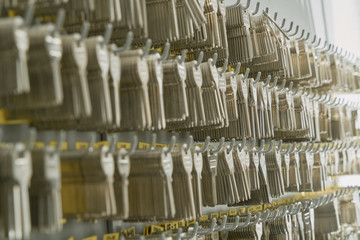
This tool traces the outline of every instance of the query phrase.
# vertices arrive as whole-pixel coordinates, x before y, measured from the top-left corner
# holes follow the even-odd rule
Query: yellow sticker
[[[272,207],[276,207],[280,204],[276,201],[275,201],[272,203]]]
[[[183,220],[179,221],[178,222],[178,227],[185,227],[185,221]]]
[[[43,142],[34,142],[33,145],[36,149],[37,148],[43,149],[45,147],[45,143]]]
[[[209,218],[208,215],[203,215],[199,217],[199,222],[204,222],[208,221]]]
[[[81,240],[98,240],[98,237],[96,236],[91,236],[93,237],[84,238]]]
[[[233,216],[237,215],[237,209],[230,209],[229,212],[229,216]]]
[[[164,230],[164,228],[156,225],[147,225],[144,229],[144,235],[149,235],[159,232],[163,232]]]
[[[193,224],[195,224],[196,220],[197,219],[190,219],[192,220],[188,220],[186,224],[188,226],[189,226]]]
[[[61,223],[64,224],[67,222],[67,219],[61,219]]]
[[[122,148],[126,149],[130,149],[131,147],[131,143],[121,142],[117,142],[117,147],[116,145],[117,149],[122,149]]]
[[[269,209],[267,208],[271,208],[272,205],[270,204],[264,204],[264,210]]]
[[[121,233],[124,237],[129,238],[130,238],[134,237],[136,233],[135,232],[135,226],[132,227],[127,229],[122,230]]]
[[[75,238],[74,237],[70,237],[70,238],[67,239],[69,240],[75,240]]]
[[[150,148],[151,144],[142,142],[139,142],[138,144],[138,148],[141,149],[143,149]]]
[[[165,231],[166,231],[170,229],[171,223],[159,223],[159,226],[163,227]]]
[[[262,207],[263,209],[262,205],[256,205],[258,206],[253,206],[248,208],[248,213],[251,213],[257,211],[262,211]]]
[[[154,145],[155,149],[157,147],[161,148],[159,147],[168,147],[169,145],[170,144],[165,144],[155,143]]]
[[[227,216],[230,214],[226,211],[222,211],[221,210],[220,215],[221,218],[226,215]]]
[[[76,150],[85,149],[89,148],[89,143],[87,142],[76,142],[75,144],[75,148]]]
[[[175,230],[179,228],[179,226],[178,222],[174,221],[172,222],[171,223],[170,228],[171,230]]]
[[[61,150],[67,150],[68,148],[68,143],[66,142],[62,142],[61,145]],[[55,147],[57,147],[58,142],[56,141],[50,141],[50,146]]]
[[[103,237],[103,240],[119,240],[119,233],[113,233],[109,234],[105,234]]]
[[[99,148],[103,146],[109,146],[109,142],[107,141],[101,141],[103,142],[98,142],[94,144],[94,148]]]
[[[210,215],[210,219],[217,218],[219,217],[219,213],[211,213]]]
[[[246,212],[246,208],[242,207],[238,209],[238,211],[239,215],[247,213]]]

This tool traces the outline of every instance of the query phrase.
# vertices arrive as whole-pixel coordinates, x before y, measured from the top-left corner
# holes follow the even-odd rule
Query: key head
[[[116,170],[120,175],[123,179],[127,179],[130,173],[130,159],[125,149],[120,149],[117,156],[116,161]]]

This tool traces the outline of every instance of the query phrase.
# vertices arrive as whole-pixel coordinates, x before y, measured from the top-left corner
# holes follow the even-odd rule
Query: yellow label
[[[237,215],[237,209],[230,209],[229,212],[229,216],[233,216]]]
[[[293,202],[297,202],[303,199],[303,196],[300,194],[293,197]]]
[[[122,148],[126,149],[130,149],[131,147],[131,143],[119,142],[117,142],[117,147],[116,145],[117,149],[122,149]]]
[[[33,145],[36,149],[37,148],[43,149],[45,147],[45,143],[43,142],[34,142]]]
[[[139,142],[138,144],[138,148],[141,149],[143,149],[150,148],[151,144],[142,142]]]
[[[159,226],[163,227],[165,231],[169,230],[170,228],[171,223],[159,223]]]
[[[135,234],[135,226],[132,227],[127,229],[122,230],[121,233],[121,234],[127,238],[131,238],[135,236],[136,232]]]
[[[69,240],[75,240],[75,238],[74,237],[70,237],[70,238],[67,239]]]
[[[61,145],[61,150],[67,150],[68,148],[68,143],[66,142],[62,142]],[[57,147],[58,143],[57,141],[50,141],[50,146],[55,147]]]
[[[246,208],[242,207],[238,209],[238,211],[239,215],[247,213],[246,212]]]
[[[75,144],[75,148],[76,150],[85,149],[89,148],[89,143],[87,142],[76,142]]]
[[[217,218],[219,217],[219,213],[211,213],[210,215],[210,219]]]
[[[61,223],[64,224],[67,222],[67,219],[61,219]]]
[[[99,148],[103,146],[109,146],[109,142],[107,141],[101,141],[103,142],[98,142],[94,144],[94,148]]]
[[[188,220],[186,223],[187,226],[189,226],[193,224],[195,224],[196,220],[197,219],[190,219],[192,220]]]
[[[159,232],[163,232],[164,230],[164,228],[156,225],[147,225],[144,229],[144,235],[149,235]]]
[[[208,215],[203,215],[199,217],[199,222],[204,222],[208,221],[209,218]]]
[[[276,207],[280,204],[276,201],[275,201],[272,203],[272,207]]]
[[[227,216],[230,214],[226,211],[222,211],[221,210],[220,215],[221,218],[226,215]]]
[[[262,211],[262,205],[256,205],[258,206],[253,206],[248,208],[248,213],[251,213],[257,211]]]
[[[91,236],[93,237],[84,238],[81,240],[98,240],[98,237],[96,236]]]
[[[103,240],[119,240],[119,233],[113,233],[109,234],[105,234],[103,237]]]
[[[291,203],[292,199],[293,198],[284,198],[286,199],[282,199],[278,200],[279,205],[284,205],[290,203]]]
[[[167,147],[170,145],[168,144],[164,144],[156,143],[155,142],[154,147]]]
[[[269,209],[267,208],[271,208],[272,205],[270,204],[264,204],[264,210]]]
[[[179,221],[178,222],[178,227],[185,227],[185,221],[183,220]]]

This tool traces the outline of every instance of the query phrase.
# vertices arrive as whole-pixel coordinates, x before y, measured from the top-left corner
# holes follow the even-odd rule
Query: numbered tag
[[[105,234],[103,237],[103,240],[119,240],[119,233],[113,233],[109,234]]]

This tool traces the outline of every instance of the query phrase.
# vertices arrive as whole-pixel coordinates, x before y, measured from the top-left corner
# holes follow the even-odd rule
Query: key
[[[199,152],[201,148],[197,147],[192,147],[191,150],[192,158],[193,162],[193,166],[191,174],[192,176],[192,185],[194,198],[195,208],[195,212],[197,216],[201,216],[202,214],[203,205],[202,196],[202,184],[201,186],[202,177],[201,175],[203,167],[202,153]]]
[[[191,179],[191,172],[193,168],[193,161],[191,151],[188,147],[181,146],[183,147],[175,147],[171,153],[174,165],[172,177],[173,179],[173,187],[175,203],[175,219],[184,219],[188,220],[196,217],[195,211],[195,207],[193,191]]]
[[[116,212],[115,218],[126,219],[129,215],[129,193],[128,188],[129,182],[128,178],[130,173],[130,160],[126,150],[120,149],[114,157],[115,162],[114,185],[114,192],[115,196],[117,213]]]
[[[164,105],[163,82],[163,69],[160,58],[160,55],[157,53],[146,56],[147,63],[149,72],[149,80],[148,85],[149,97],[151,113],[152,130],[161,130],[166,128],[165,109]]]
[[[0,176],[0,187],[1,195],[6,197],[1,198],[0,210],[2,222],[3,238],[14,239],[26,239],[30,237],[31,229],[30,203],[29,200],[29,189],[32,172],[31,154],[22,143],[17,143],[15,144],[11,144],[1,147]]]
[[[131,50],[120,53],[121,65],[121,79],[123,79],[120,83],[120,102],[121,116],[129,116],[125,118],[121,117],[120,130],[124,131],[127,130],[143,130],[150,129],[152,123],[151,119],[148,89],[149,75],[149,71],[143,50]]]
[[[148,219],[153,219],[155,215],[157,219],[170,219],[175,217],[175,203],[173,189],[172,185],[173,161],[170,153],[166,153],[162,148],[157,148],[148,153],[147,151],[141,152],[136,152],[130,156],[129,194],[129,219],[143,220]],[[139,199],[143,199],[140,202]]]
[[[88,78],[88,82],[91,102],[92,108],[92,112],[91,116],[85,119],[80,121],[81,128],[92,129],[103,129],[108,127],[111,125],[113,116],[112,117],[111,102],[109,84],[108,76],[109,70],[109,55],[107,47],[104,38],[100,36],[88,38],[84,41],[88,54],[89,61],[87,66]]]
[[[121,67],[120,58],[116,51],[117,48],[115,44],[112,44],[108,46],[109,56],[109,65],[110,63],[109,72],[109,87],[111,99],[112,115],[112,124],[111,124],[113,129],[119,129],[120,127],[121,116],[120,103],[120,91],[119,93],[120,88],[121,72]]]
[[[1,66],[0,73],[3,80],[1,81],[2,85],[0,92],[1,97],[5,96],[16,95],[30,92],[30,87],[27,60],[27,55],[29,48],[29,37],[27,32],[23,28],[25,24],[23,19],[19,16],[14,18],[2,18],[0,22],[1,36],[2,41],[0,44]]]
[[[213,154],[210,149],[207,149],[203,154],[203,160],[202,181],[202,192],[203,206],[215,206],[217,203],[217,190],[216,185],[217,167],[218,163],[217,154]]]
[[[62,229],[62,214],[61,191],[61,180],[60,157],[59,151],[51,147],[47,147],[44,149],[35,149],[31,151],[33,175],[31,182],[31,186],[29,190],[30,198],[31,220],[33,231],[37,231],[46,233],[61,231]]]

